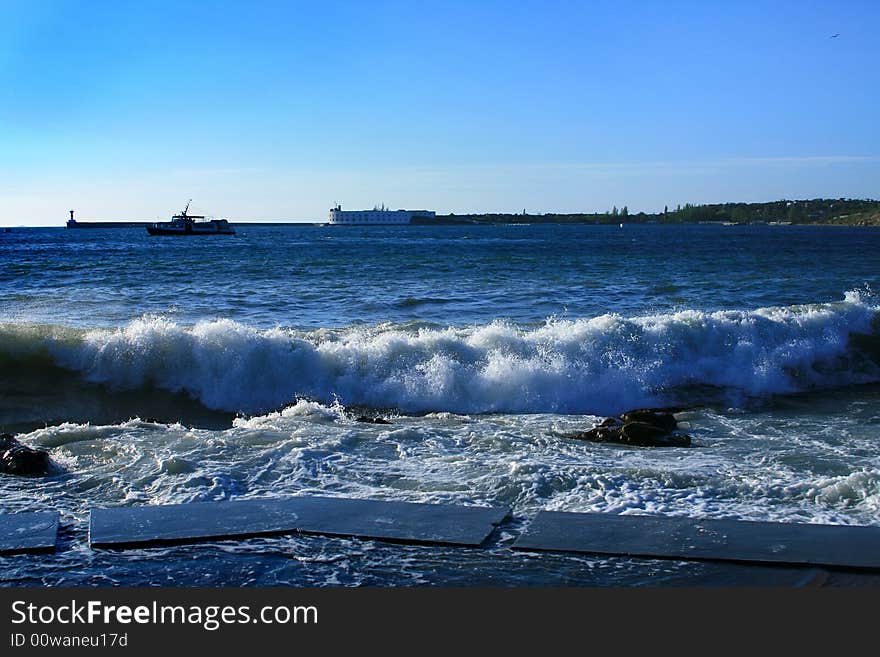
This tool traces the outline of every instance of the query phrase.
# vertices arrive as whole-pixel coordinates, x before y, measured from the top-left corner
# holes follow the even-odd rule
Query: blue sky
[[[238,220],[322,219],[333,202],[352,209],[380,204],[450,211],[602,211],[614,205],[650,211],[678,203],[789,198],[880,196],[880,42],[876,39],[880,2],[859,2],[379,2],[98,2],[0,0],[0,224],[59,225],[73,207],[82,219],[153,219],[167,216],[192,197],[194,210]]]

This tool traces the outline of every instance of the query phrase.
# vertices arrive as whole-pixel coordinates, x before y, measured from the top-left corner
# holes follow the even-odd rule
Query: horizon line
[[[811,198],[779,198],[761,201],[717,201],[701,203],[676,203],[680,209],[688,205],[695,207],[701,207],[717,205],[761,205],[782,202],[839,201],[856,201],[872,203],[880,203],[880,199],[865,197],[813,197]],[[563,215],[611,215],[611,210],[597,211],[557,211],[538,212],[507,212],[499,211],[477,212],[436,212],[441,216],[456,216],[460,217],[494,215],[529,216]],[[230,223],[255,225],[264,224],[272,225],[315,224],[324,223],[324,219],[312,218],[295,219],[291,218],[236,220],[225,217]],[[148,224],[156,223],[156,220],[134,219],[111,219],[89,218],[81,221],[77,219],[78,223],[125,223]],[[649,215],[662,215],[664,211],[630,210],[627,204],[622,204],[617,210],[627,208],[628,216]],[[4,227],[31,228],[41,228],[64,227],[66,220],[62,220],[60,226],[41,224],[37,225],[27,224],[15,224],[3,225]]]

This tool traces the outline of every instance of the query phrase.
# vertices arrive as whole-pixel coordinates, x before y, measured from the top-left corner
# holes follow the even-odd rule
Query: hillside
[[[603,213],[577,213],[509,214],[501,213],[454,215],[439,215],[434,219],[422,219],[415,223],[582,223],[601,224],[624,223],[697,223],[706,222],[815,224],[844,225],[880,225],[880,201],[868,199],[812,199],[808,200],[784,200],[762,203],[731,203],[696,205],[687,204],[657,213],[630,213],[626,206]]]

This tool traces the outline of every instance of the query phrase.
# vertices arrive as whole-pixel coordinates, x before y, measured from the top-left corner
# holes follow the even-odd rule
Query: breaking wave
[[[80,330],[46,325],[0,324],[0,364],[18,361],[22,371],[50,365],[77,372],[84,380],[117,389],[155,388],[186,393],[211,409],[257,413],[282,408],[300,398],[419,412],[485,413],[502,412],[609,413],[648,403],[687,403],[685,388],[710,387],[736,395],[759,396],[880,381],[878,362],[878,307],[869,292],[851,291],[841,302],[712,312],[694,310],[626,318],[614,313],[587,319],[551,319],[539,326],[524,327],[500,320],[483,325],[447,328],[388,324],[375,326],[303,331],[279,328],[263,331],[229,320],[204,321],[188,327],[161,317],[143,317],[115,330]]]

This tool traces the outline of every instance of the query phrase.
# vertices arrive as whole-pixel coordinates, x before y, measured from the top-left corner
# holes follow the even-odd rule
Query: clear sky
[[[880,196],[880,4],[877,0],[820,2],[641,2],[401,1],[241,2],[0,0],[0,225],[61,225],[72,207],[81,219],[165,219],[192,197],[194,210],[235,220],[323,219],[333,202],[353,210],[378,204],[458,213],[488,211],[603,211],[614,205],[649,211],[678,203],[791,198]]]

